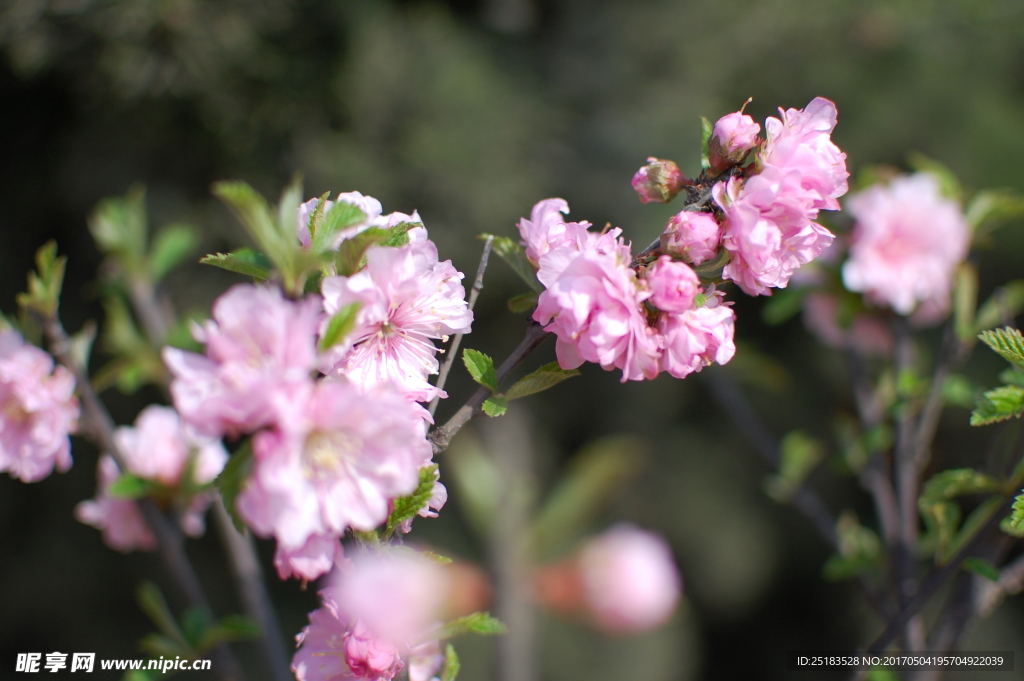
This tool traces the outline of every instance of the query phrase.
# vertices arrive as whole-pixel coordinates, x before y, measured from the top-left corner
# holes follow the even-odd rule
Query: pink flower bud
[[[651,292],[650,302],[657,308],[666,312],[684,312],[692,307],[695,297],[699,291],[699,279],[694,271],[686,263],[672,261],[669,256],[661,256],[652,266],[647,269],[646,276],[648,286]]]
[[[733,164],[741,163],[749,152],[759,144],[758,134],[761,128],[751,117],[739,111],[727,115],[719,119],[715,124],[712,135],[709,141],[709,158],[712,170],[721,171]]]
[[[643,203],[649,203],[654,202],[665,203],[669,201],[680,191],[687,181],[678,167],[674,162],[650,157],[647,165],[640,168],[635,174],[632,180],[632,185]]]
[[[652,533],[621,523],[587,543],[580,554],[579,561],[583,584],[584,600],[599,626],[604,630],[613,633],[637,633],[654,628],[665,623],[676,608],[681,593],[681,580],[669,547],[663,539]]]
[[[355,677],[370,679],[391,679],[405,667],[401,659],[397,647],[386,639],[376,637],[363,625],[357,622],[353,628],[344,635],[344,657],[349,669]]]
[[[721,236],[721,228],[711,214],[686,211],[682,211],[670,219],[661,237],[661,249],[669,254],[682,256],[695,265],[714,258],[719,247]]]

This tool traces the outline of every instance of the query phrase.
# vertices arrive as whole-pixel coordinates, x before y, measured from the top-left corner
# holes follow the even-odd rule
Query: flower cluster
[[[199,435],[193,428],[182,422],[176,410],[152,404],[140,413],[133,427],[119,427],[115,432],[115,440],[127,469],[120,472],[112,456],[104,455],[99,461],[97,498],[79,503],[75,512],[78,519],[101,530],[105,542],[113,548],[125,552],[138,549],[149,550],[155,548],[155,541],[134,500],[111,495],[111,485],[125,472],[151,483],[155,495],[178,505],[181,525],[186,534],[199,537],[205,530],[203,515],[214,496],[202,488],[213,481],[229,457],[219,439]]]
[[[349,529],[369,532],[387,520],[393,499],[411,494],[420,482],[420,471],[431,464],[432,450],[426,436],[431,417],[419,403],[444,394],[426,381],[437,369],[435,339],[468,331],[472,320],[459,273],[448,261],[441,262],[417,215],[382,215],[378,201],[355,192],[340,195],[335,202],[313,199],[300,207],[296,220],[296,237],[305,248],[311,244],[310,231],[332,210],[359,208],[364,219],[338,233],[334,249],[366,230],[406,225],[404,244],[368,247],[363,268],[349,276],[324,276],[320,294],[290,301],[276,286],[236,285],[216,300],[212,319],[194,330],[195,337],[207,346],[204,356],[166,347],[163,357],[174,378],[171,387],[174,402],[185,421],[206,435],[235,437],[252,434],[252,471],[236,500],[236,511],[257,534],[277,538],[276,566],[282,579],[293,576],[308,580],[326,573],[343,556],[339,538]],[[349,330],[329,347],[321,347],[335,315],[354,309],[356,314]],[[427,516],[442,505],[447,494],[437,482],[434,496],[420,514]]]
[[[55,469],[64,473],[72,465],[69,434],[76,430],[79,414],[78,402],[74,396],[75,382],[73,375],[63,366],[54,366],[53,358],[42,350],[25,342],[15,331],[0,331],[0,470],[25,482],[36,482],[48,476]]]

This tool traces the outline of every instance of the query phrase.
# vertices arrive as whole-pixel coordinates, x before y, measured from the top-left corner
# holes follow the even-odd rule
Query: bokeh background
[[[641,206],[628,183],[648,155],[676,159],[686,173],[698,170],[699,115],[715,119],[754,97],[746,111],[761,120],[778,106],[801,107],[818,94],[836,101],[841,115],[833,138],[847,154],[852,172],[873,163],[903,164],[912,149],[947,163],[969,187],[1024,188],[1024,9],[1018,0],[691,0],[632,1],[586,0],[4,0],[0,10],[0,310],[12,314],[35,248],[54,237],[69,260],[62,315],[70,331],[102,315],[95,278],[101,258],[86,229],[86,216],[100,199],[146,185],[151,223],[189,222],[201,232],[203,253],[245,244],[242,230],[208,191],[212,181],[238,177],[273,198],[295,172],[303,173],[308,196],[354,189],[379,198],[387,211],[419,210],[441,253],[467,274],[475,271],[482,231],[515,236],[515,223],[540,198],[562,196],[576,218],[622,226],[628,239],[644,245],[658,233],[673,206]],[[850,649],[873,638],[879,627],[849,585],[824,582],[820,568],[830,552],[806,519],[761,491],[767,469],[714,401],[704,376],[625,385],[591,364],[581,377],[514,407],[533,456],[528,470],[540,504],[579,448],[604,436],[632,436],[636,465],[588,527],[595,531],[623,518],[667,535],[685,577],[685,601],[670,626],[646,636],[609,641],[573,622],[540,615],[537,664],[545,680],[787,678],[782,655],[792,649]],[[96,451],[76,438],[72,471],[32,485],[0,478],[0,677],[10,675],[17,651],[96,651],[99,657],[135,657],[138,639],[152,628],[133,601],[141,578],[168,583],[155,555],[120,555],[103,547],[98,532],[72,519],[73,506],[93,494]],[[836,418],[852,410],[842,354],[816,345],[796,318],[777,328],[761,323],[762,300],[739,300],[737,334],[744,348],[731,370],[774,436],[800,427],[830,443]],[[505,264],[493,261],[466,345],[502,358],[519,340],[523,325],[504,306],[522,288]],[[488,552],[455,492],[441,519],[417,522],[416,533],[440,551],[486,565]],[[1024,275],[1024,224],[1009,224],[981,256],[983,298],[998,283]],[[180,310],[203,310],[236,277],[191,263],[168,277],[168,291]],[[189,548],[220,614],[239,609],[216,538],[209,535]],[[971,632],[970,649],[1022,649],[1024,610],[1014,600]],[[967,427],[968,411],[951,407],[942,425],[938,461],[969,465],[988,437]],[[316,603],[315,590],[274,581],[272,587],[286,633],[297,632]],[[825,469],[813,478],[834,513],[851,506],[870,524],[871,509],[852,482]],[[466,679],[496,679],[492,641],[460,642]],[[145,388],[134,395],[103,393],[119,424],[160,394]],[[967,371],[981,385],[993,385],[1000,363],[979,356]],[[472,391],[467,376],[457,370],[442,418]],[[254,679],[262,673],[253,643],[237,646]],[[492,442],[495,436],[478,427],[469,437]],[[548,346],[532,362],[552,360]]]

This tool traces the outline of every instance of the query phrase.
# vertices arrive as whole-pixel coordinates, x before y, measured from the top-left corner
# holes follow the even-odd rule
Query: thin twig
[[[491,393],[487,387],[480,387],[469,399],[445,424],[433,430],[430,437],[435,455],[446,450],[451,440],[460,429],[473,418],[481,413],[480,407]],[[499,383],[531,353],[544,342],[550,334],[539,324],[531,320],[528,324],[527,332],[520,344],[498,368],[496,374]]]
[[[483,251],[480,259],[475,278],[468,301],[468,310],[473,311],[477,299],[483,287],[484,274],[487,267],[494,237],[493,235],[487,235]],[[440,370],[435,387],[439,390],[443,389],[454,361],[457,356],[459,347],[464,334],[460,333],[455,335],[447,351],[447,356]],[[431,402],[429,406],[429,414],[434,415],[441,399],[439,394]]]
[[[1021,593],[1024,589],[1024,554],[1002,569],[998,581],[994,583],[989,583],[979,591],[975,604],[975,613],[984,618],[990,616],[1006,596]]]

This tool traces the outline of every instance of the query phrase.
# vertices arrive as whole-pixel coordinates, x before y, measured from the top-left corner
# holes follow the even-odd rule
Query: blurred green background
[[[11,314],[36,247],[53,237],[69,260],[62,315],[70,331],[102,315],[94,276],[101,260],[84,224],[97,201],[144,182],[153,226],[184,220],[201,230],[203,253],[243,244],[242,230],[208,192],[215,179],[242,178],[274,198],[295,171],[303,173],[308,195],[356,190],[379,198],[387,211],[420,212],[441,253],[467,274],[475,271],[482,231],[515,236],[515,222],[543,197],[566,197],[574,218],[622,226],[627,238],[644,245],[657,235],[674,206],[641,206],[630,187],[630,177],[649,155],[675,159],[688,174],[698,171],[699,115],[715,119],[754,97],[747,109],[760,122],[778,106],[800,107],[819,94],[837,102],[840,121],[833,138],[847,153],[851,170],[879,162],[901,165],[912,149],[950,165],[968,187],[1024,187],[1024,5],[1017,0],[754,0],[615,2],[608,0],[407,0],[6,0],[0,8],[0,309]],[[767,469],[716,405],[702,377],[620,385],[615,375],[588,364],[581,377],[515,406],[532,427],[533,477],[541,499],[579,447],[607,434],[635,436],[638,473],[621,484],[591,529],[625,518],[669,537],[685,578],[686,600],[672,625],[645,637],[608,642],[572,623],[545,617],[540,625],[542,679],[783,679],[785,650],[854,648],[873,638],[878,626],[849,585],[825,583],[820,572],[829,550],[803,516],[768,499],[761,489]],[[91,651],[108,658],[136,656],[136,641],[151,627],[134,603],[134,588],[145,575],[166,582],[156,556],[115,554],[71,515],[74,505],[94,492],[95,450],[76,439],[74,469],[33,486],[0,478],[0,665],[13,665],[17,651]],[[841,353],[819,347],[795,319],[778,328],[760,323],[761,300],[739,299],[737,333],[745,348],[731,368],[776,437],[798,426],[830,442],[833,422],[852,407]],[[523,324],[504,309],[506,298],[522,289],[504,263],[492,262],[468,346],[502,358],[519,340]],[[471,530],[456,493],[439,520],[417,521],[416,533],[443,552],[484,562],[488,548]],[[236,277],[195,263],[170,275],[168,290],[180,310],[203,310]],[[983,298],[998,283],[1024,275],[1022,225],[1013,224],[981,256]],[[967,428],[967,410],[950,408],[940,433],[938,462],[969,464],[991,434]],[[220,613],[239,609],[216,540],[210,535],[189,547]],[[966,641],[974,649],[1020,649],[1024,610],[1013,600]],[[834,513],[852,506],[869,525],[872,511],[852,482],[821,471],[813,480]],[[315,592],[273,580],[285,632],[297,633],[316,602]],[[469,680],[495,678],[490,642],[465,641],[464,673]],[[134,395],[103,394],[119,423],[127,423],[157,392],[145,389]],[[979,356],[967,372],[982,385],[994,385],[1000,362]],[[467,376],[457,369],[441,419],[472,391]],[[262,670],[253,644],[238,647],[255,680]],[[530,362],[552,361],[550,344]]]

